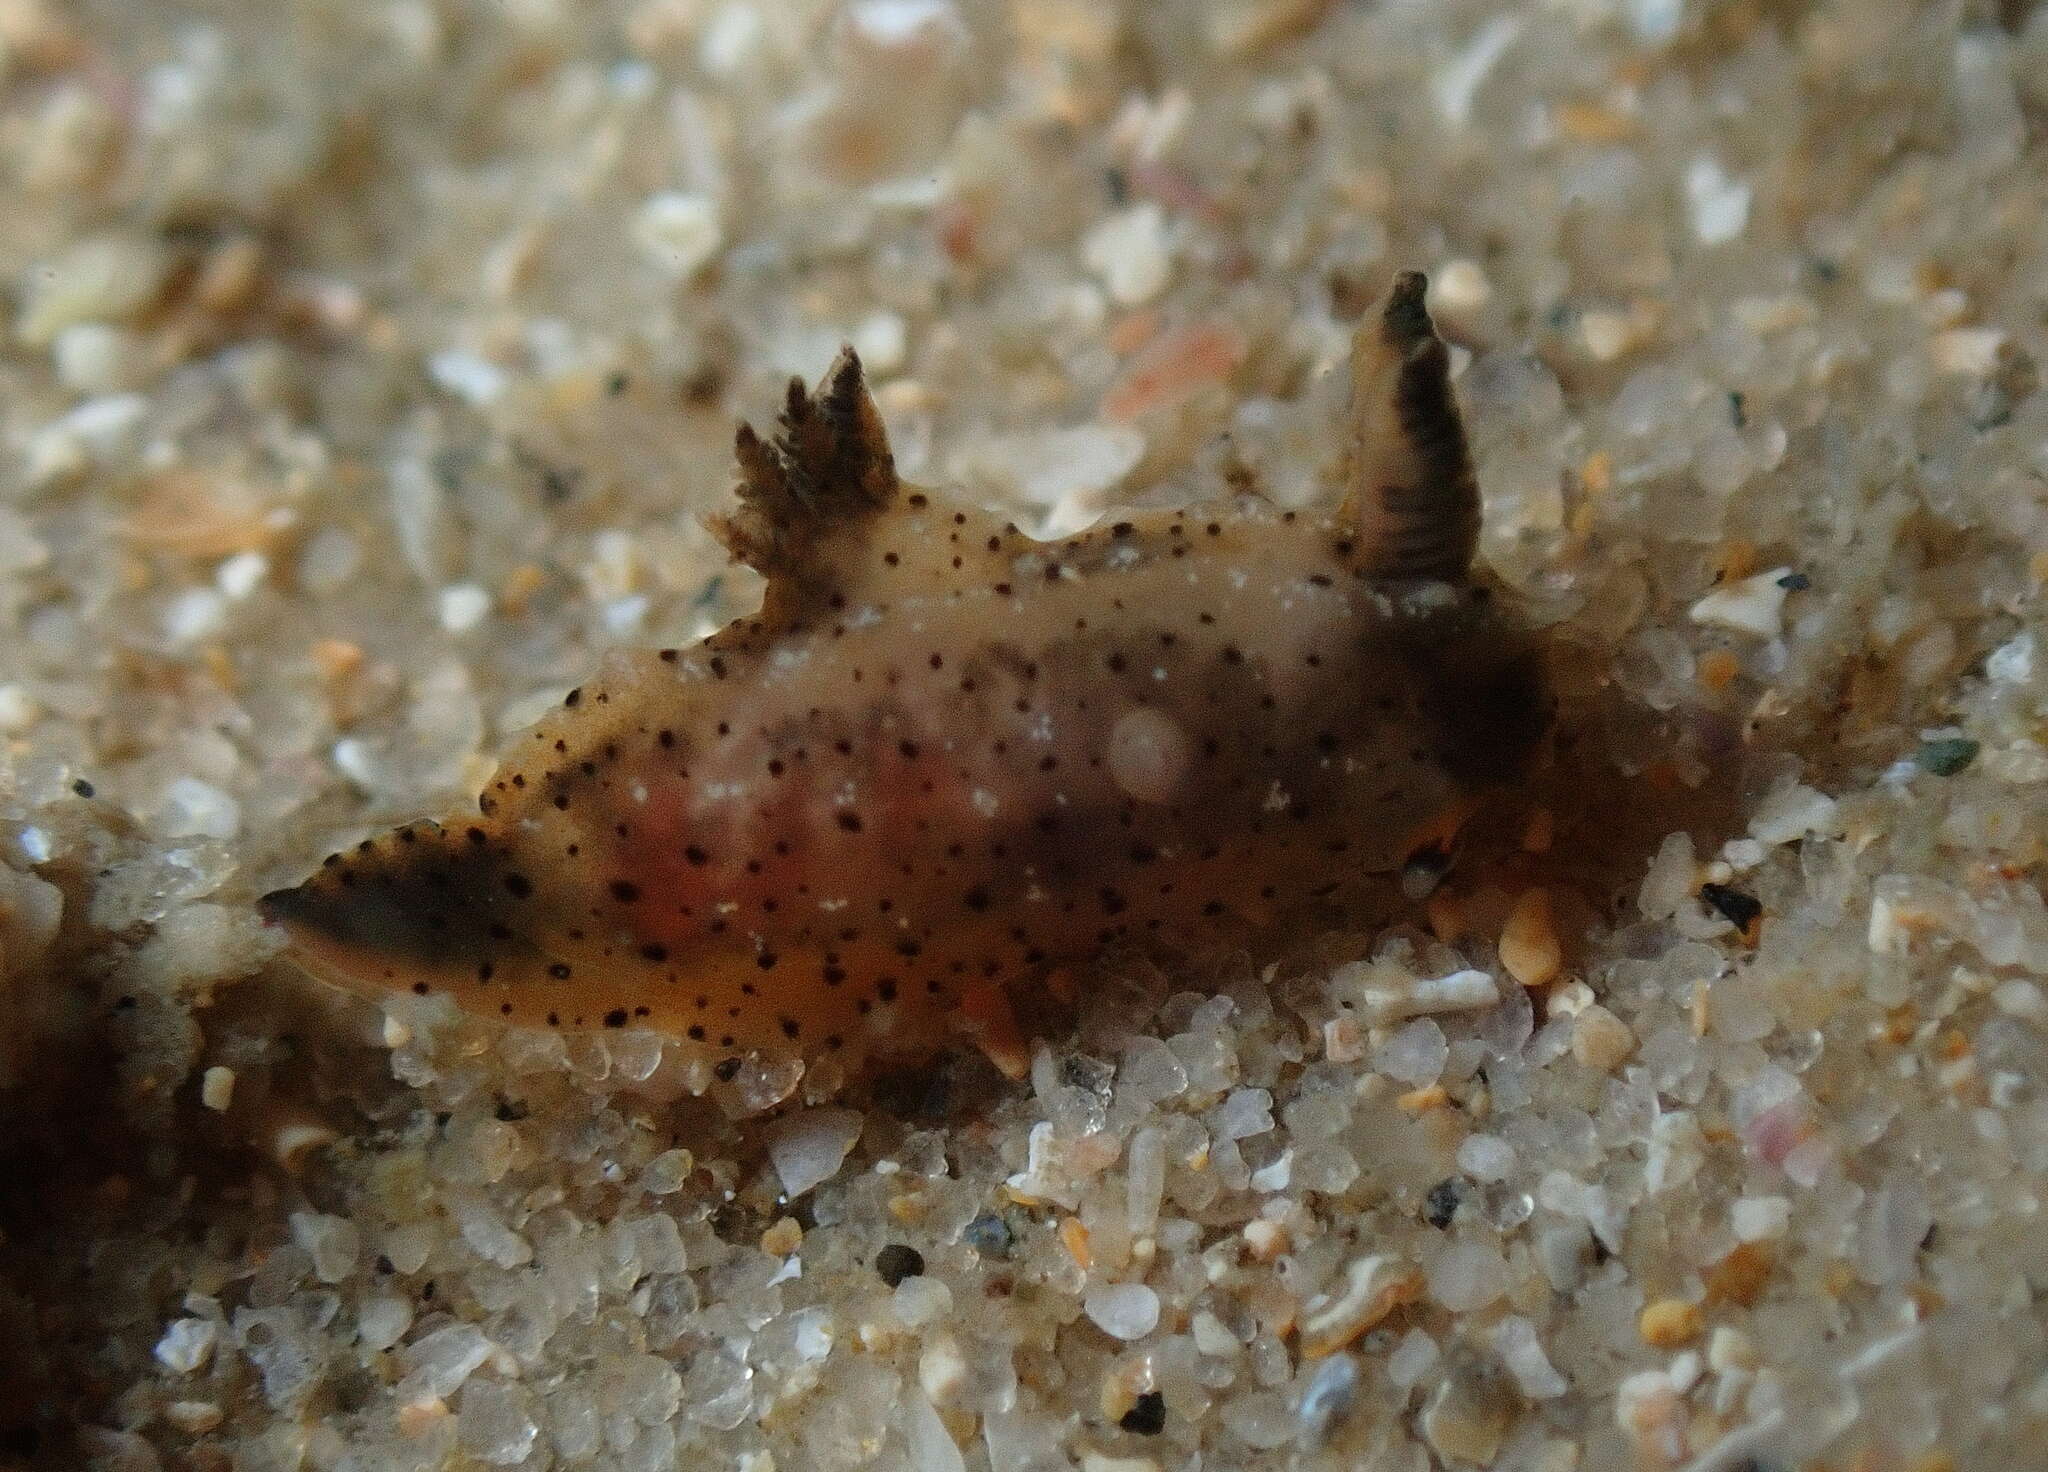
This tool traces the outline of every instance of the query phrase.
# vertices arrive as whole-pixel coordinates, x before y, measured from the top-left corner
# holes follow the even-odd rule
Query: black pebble
[[[1447,1228],[1453,1219],[1464,1194],[1461,1182],[1454,1176],[1439,1182],[1428,1191],[1425,1203],[1425,1216],[1430,1225],[1440,1230]]]
[[[925,1270],[925,1264],[921,1254],[913,1248],[903,1244],[890,1243],[879,1250],[874,1260],[875,1270],[886,1285],[893,1289],[906,1279],[922,1276]]]
[[[1705,883],[1699,893],[1701,900],[1741,930],[1745,932],[1762,913],[1763,907],[1760,901],[1743,891],[1716,883]]]
[[[1120,1418],[1119,1425],[1123,1430],[1142,1435],[1157,1435],[1164,1429],[1165,1411],[1163,1396],[1157,1390],[1140,1394],[1129,1410]]]

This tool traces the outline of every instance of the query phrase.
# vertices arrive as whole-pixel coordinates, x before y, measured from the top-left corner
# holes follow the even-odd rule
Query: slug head
[[[1540,764],[1557,709],[1544,638],[1488,580],[1474,580],[1416,622],[1406,642],[1433,748],[1444,768],[1468,790],[1515,787],[1528,780]]]

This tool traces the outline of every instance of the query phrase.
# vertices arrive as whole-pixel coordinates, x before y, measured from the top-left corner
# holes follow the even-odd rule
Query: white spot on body
[[[1133,707],[1120,716],[1109,734],[1107,760],[1113,780],[1126,795],[1138,801],[1161,804],[1171,801],[1191,762],[1191,750],[1186,732],[1175,719],[1151,707]]]

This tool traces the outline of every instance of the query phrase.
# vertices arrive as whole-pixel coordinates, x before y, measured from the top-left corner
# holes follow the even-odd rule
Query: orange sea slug
[[[1444,834],[1485,790],[1518,780],[1542,742],[1552,707],[1538,640],[1471,565],[1480,517],[1472,466],[1420,275],[1406,274],[1357,333],[1337,507],[1293,513],[1256,498],[1132,518],[1053,544],[898,481],[879,416],[848,351],[812,396],[793,383],[774,442],[739,431],[739,507],[717,527],[729,550],[768,577],[764,608],[692,648],[612,653],[597,676],[513,744],[472,812],[408,825],[329,859],[308,881],[262,901],[315,975],[372,992],[446,992],[467,1010],[528,1026],[652,1027],[728,1056],[757,1048],[915,1056],[935,1048],[989,993],[1116,944],[1178,945],[1384,890],[1425,833]]]

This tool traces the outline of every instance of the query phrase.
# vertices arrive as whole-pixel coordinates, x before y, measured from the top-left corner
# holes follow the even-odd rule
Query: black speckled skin
[[[1519,780],[1548,729],[1550,702],[1538,641],[1482,580],[1440,575],[1468,528],[1395,530],[1432,576],[1388,576],[1387,537],[1358,530],[1432,499],[1398,485],[1361,487],[1374,508],[1293,514],[1256,498],[1114,524],[1054,545],[918,492],[878,497],[870,475],[855,510],[791,532],[785,482],[763,489],[754,469],[742,537],[802,586],[691,650],[620,653],[562,709],[517,740],[471,816],[409,826],[333,859],[308,882],[264,901],[315,973],[374,990],[447,991],[467,1009],[521,1023],[567,1027],[648,1025],[723,1051],[767,1047],[917,1054],[940,1044],[971,994],[1123,942],[1175,944],[1364,895],[1492,788]],[[1373,476],[1470,474],[1454,424],[1432,427],[1419,462],[1365,455]],[[816,403],[865,405],[856,370],[832,383]],[[851,427],[887,463],[872,413]],[[861,471],[840,441],[839,475]]]

